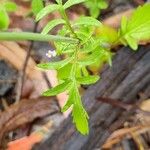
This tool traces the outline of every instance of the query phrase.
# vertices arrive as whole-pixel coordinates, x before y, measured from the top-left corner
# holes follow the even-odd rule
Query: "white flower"
[[[49,58],[57,56],[56,55],[56,51],[53,51],[49,50],[46,54],[46,56]]]

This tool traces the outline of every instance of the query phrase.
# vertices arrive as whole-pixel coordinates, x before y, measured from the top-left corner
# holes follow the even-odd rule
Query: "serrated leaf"
[[[83,25],[92,26],[100,26],[101,25],[100,21],[99,21],[96,19],[92,17],[84,16],[81,17],[75,21],[76,22],[72,25],[75,26]]]
[[[137,49],[137,43],[136,45],[135,41],[147,40],[150,39],[150,14],[149,16],[150,12],[150,4],[148,3],[144,4],[143,6],[139,6],[134,12],[130,19],[126,23],[126,21],[121,21],[125,23],[122,23],[121,30],[121,36],[126,40],[128,44],[130,44],[131,48]],[[126,28],[125,29],[125,25],[123,24],[126,24]],[[129,41],[130,43],[128,43]],[[127,38],[129,39],[126,39]],[[133,39],[130,39],[131,38]]]
[[[83,107],[81,100],[81,98],[77,87],[72,87],[72,96],[73,104],[73,108],[72,112],[73,122],[75,125],[77,129],[81,134],[85,135],[89,133],[88,121],[88,117],[89,118],[87,113]]]
[[[67,81],[66,81],[63,83],[57,86],[46,91],[41,95],[45,96],[54,96],[61,93],[65,91],[70,87],[71,83],[71,81],[69,80]]]
[[[87,0],[69,0],[63,5],[64,9],[66,9],[72,6],[86,1]]]
[[[99,76],[95,75],[93,76],[88,76],[80,78],[77,78],[77,80],[80,84],[85,85],[93,84],[97,82],[100,78]]]
[[[54,27],[60,24],[65,24],[65,21],[62,19],[57,19],[50,21],[44,28],[42,31],[42,34],[46,34],[51,31]]]
[[[56,62],[52,62],[39,64],[36,66],[38,67],[45,70],[54,69],[59,69],[63,67],[68,64],[68,63],[72,61],[72,57],[70,57],[66,59],[61,61]]]
[[[17,6],[14,2],[6,1],[4,4],[4,6],[6,10],[6,11],[11,12],[16,11],[17,10]]]
[[[9,17],[7,13],[4,9],[0,9],[0,29],[2,30],[6,30],[8,28],[9,24]]]
[[[35,14],[33,15],[37,15],[44,7],[44,5],[43,0],[32,0],[31,6],[32,8],[32,12]]]
[[[86,135],[89,133],[88,120],[87,115],[85,111],[82,106],[75,104],[73,107],[72,115],[73,119],[73,121],[75,124],[77,129],[81,134]]]
[[[38,21],[44,17],[44,16],[48,15],[48,14],[53,12],[57,10],[59,10],[60,6],[56,4],[53,4],[49,5],[45,7],[38,13],[36,17],[36,21]]]

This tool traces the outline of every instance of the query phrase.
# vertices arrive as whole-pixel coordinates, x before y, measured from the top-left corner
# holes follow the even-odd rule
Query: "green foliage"
[[[77,80],[80,84],[85,85],[93,84],[97,82],[100,78],[101,77],[94,75],[96,76],[87,76],[79,78],[77,78]]]
[[[32,11],[34,15],[37,15],[37,13],[40,13],[38,12],[44,8],[43,0],[32,0],[31,7],[32,7]]]
[[[55,10],[59,10],[60,6],[56,4],[51,4],[53,5],[49,5],[45,7],[42,9],[41,10],[36,16],[36,21],[38,21],[44,17],[45,16],[52,12],[57,11]]]
[[[70,62],[73,58],[74,57],[70,57],[66,59],[61,61],[56,62],[52,62],[41,64],[36,65],[38,66],[38,67],[46,70],[51,69],[60,69],[61,68]]]
[[[130,19],[129,20],[123,16],[121,24],[120,35],[122,38],[121,40],[125,41],[132,49],[137,50],[138,46],[138,42],[142,40],[149,40],[150,38],[150,4],[148,3],[143,6],[139,6],[134,12]]]
[[[43,96],[54,96],[61,93],[65,91],[70,87],[71,83],[71,82],[72,81],[68,80],[63,83],[55,87],[48,90],[43,93]]]
[[[66,9],[72,6],[86,1],[87,0],[68,0],[63,6],[64,9]]]
[[[90,14],[92,17],[97,18],[100,14],[101,9],[106,9],[108,6],[108,4],[106,0],[88,0],[85,2],[85,6],[89,9]]]
[[[10,22],[9,19],[8,12],[12,12],[16,10],[17,8],[16,4],[10,1],[2,1],[0,5],[0,30],[6,30],[8,27]]]
[[[58,78],[61,83],[57,86],[43,93],[44,96],[53,96],[59,94],[60,92],[67,91],[69,96],[68,100],[62,110],[62,112],[67,111],[72,105],[72,113],[73,121],[77,128],[79,132],[85,135],[89,133],[88,124],[88,116],[83,106],[79,92],[78,88],[82,85],[87,85],[95,83],[99,80],[99,76],[94,76],[89,74],[86,67],[92,64],[97,62],[98,60],[110,62],[111,57],[111,52],[103,47],[100,43],[100,38],[95,35],[95,29],[103,25],[99,21],[92,17],[82,16],[76,20],[72,22],[68,19],[65,9],[66,9],[74,5],[85,1],[83,0],[68,0],[63,6],[61,1],[57,0],[57,4],[52,4],[47,6],[40,11],[36,16],[36,20],[39,20],[50,13],[57,10],[61,14],[61,18],[50,21],[45,27],[42,32],[42,34],[46,34],[50,32],[56,25],[62,24],[62,28],[58,31],[58,35],[77,39],[79,41],[76,43],[68,43],[67,41],[61,42],[55,42],[56,50],[57,55],[61,55],[65,54],[66,59],[56,62],[51,62],[43,64],[39,64],[38,67],[45,69],[56,69],[58,73]],[[108,58],[109,55],[109,60]]]
[[[42,32],[42,34],[46,34],[52,30],[52,29],[58,25],[63,24],[65,24],[65,21],[62,19],[55,19],[51,21],[44,27],[44,28]]]
[[[15,33],[10,34],[3,32],[0,33],[0,39],[7,40],[17,39],[18,40],[39,40],[44,41],[53,40],[56,48],[56,54],[62,56],[63,60],[57,61],[51,61],[47,63],[43,63],[38,65],[39,68],[44,69],[56,69],[59,82],[57,86],[48,90],[43,93],[43,96],[54,96],[62,92],[66,91],[69,97],[66,103],[62,109],[62,113],[66,111],[70,108],[72,109],[72,114],[73,122],[78,130],[81,134],[85,135],[89,133],[88,116],[86,110],[84,109],[79,91],[79,88],[83,85],[87,85],[95,83],[100,79],[99,76],[90,74],[87,69],[96,65],[107,63],[111,66],[113,53],[111,52],[111,48],[122,43],[122,44],[127,45],[127,44],[134,50],[136,50],[138,46],[138,42],[144,40],[150,40],[150,4],[148,3],[144,5],[139,7],[134,12],[130,19],[123,17],[122,20],[120,29],[118,31],[110,27],[104,25],[93,17],[97,17],[99,13],[99,9],[102,9],[107,7],[106,1],[102,0],[68,0],[64,5],[61,0],[56,0],[57,4],[51,4],[43,7],[43,0],[32,0],[32,10],[36,17],[36,21],[39,21],[45,16],[57,10],[60,14],[61,18],[56,19],[49,21],[42,31],[42,34],[26,33],[21,34]],[[74,21],[70,21],[68,18],[65,10],[74,5],[85,2],[87,7],[90,7],[91,11],[92,17],[82,16]],[[9,18],[7,12],[13,11],[16,9],[16,5],[10,1],[6,1],[0,5],[0,29],[7,29],[9,22]],[[62,25],[56,36],[47,34],[58,25]],[[50,55],[55,56],[55,54],[50,51]]]
[[[137,49],[137,44],[138,40],[148,39],[150,35],[150,3],[138,8],[133,14],[133,15],[129,21],[125,18],[122,19],[121,28],[118,33],[116,29],[103,25],[97,20],[92,17],[82,16],[77,19],[73,22],[68,19],[65,9],[85,1],[83,0],[69,0],[63,5],[61,0],[57,0],[57,4],[52,4],[47,6],[40,11],[37,15],[36,20],[39,20],[50,13],[57,10],[60,14],[61,18],[50,21],[43,30],[42,33],[46,34],[52,30],[56,25],[62,24],[62,28],[58,31],[58,35],[75,39],[79,42],[75,43],[68,43],[67,41],[59,42],[54,42],[56,49],[57,55],[61,55],[65,54],[65,59],[58,62],[51,62],[44,64],[39,64],[38,67],[45,69],[56,69],[58,73],[59,85],[43,93],[44,96],[53,96],[59,94],[59,93],[67,90],[69,97],[65,105],[62,109],[62,113],[63,112],[67,111],[71,106],[72,112],[73,121],[78,131],[83,134],[88,134],[89,131],[88,126],[88,116],[83,106],[79,92],[78,88],[82,85],[87,85],[95,83],[99,80],[99,76],[89,75],[89,74],[86,68],[95,64],[103,64],[107,62],[111,67],[113,54],[111,51],[111,47],[118,45],[121,42],[130,45],[133,49]],[[88,0],[87,4],[94,5],[93,4],[94,2],[98,4],[98,8],[102,8],[106,7],[106,2],[102,0],[101,1],[92,1],[92,4]],[[93,16],[96,17],[97,15]]]

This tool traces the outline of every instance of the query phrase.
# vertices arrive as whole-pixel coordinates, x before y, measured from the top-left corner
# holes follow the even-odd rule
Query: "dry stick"
[[[121,102],[122,101],[119,101],[109,98],[98,97],[97,100],[102,102],[105,103],[112,105],[112,106],[121,108],[127,111],[116,121],[107,129],[108,133],[111,134],[116,130],[121,127],[128,118],[130,116],[136,112],[137,113],[139,112],[144,114],[146,115],[150,115],[150,112],[146,111],[145,111],[141,109],[135,104],[135,106],[133,103],[133,105]]]
[[[17,85],[18,84],[17,90],[16,101],[15,103],[18,103],[21,97],[21,92],[22,94],[23,87],[25,76],[26,69],[28,64],[29,58],[30,60],[31,51],[33,47],[34,42],[32,40],[29,48],[30,49],[28,49],[26,57],[24,62],[23,67],[21,71],[19,77]],[[36,22],[34,28],[33,32],[35,33],[37,31],[38,23],[39,22]]]
[[[142,114],[150,116],[150,112],[149,111],[145,111],[140,108],[135,104],[136,105],[132,104],[134,105],[130,104],[124,103],[118,100],[116,100],[109,98],[100,97],[98,98],[97,99],[97,100],[102,102],[105,103],[109,104],[113,106],[121,108],[129,112],[132,110],[132,112],[140,113],[144,113]]]

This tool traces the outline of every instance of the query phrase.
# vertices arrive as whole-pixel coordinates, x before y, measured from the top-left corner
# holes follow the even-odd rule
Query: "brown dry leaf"
[[[42,117],[53,112],[51,99],[47,98],[41,98],[37,99],[33,99],[27,100],[25,99],[20,101],[18,104],[12,105],[5,111],[0,113],[0,141],[1,141],[4,134],[10,131],[15,129],[20,126],[33,121],[33,120],[37,118]]]
[[[124,138],[131,138],[133,137],[129,134],[132,133],[133,133],[137,135],[144,133],[150,130],[150,125],[138,125],[138,126],[127,128],[125,128],[117,130],[113,133],[112,134],[107,140],[103,146],[101,147],[104,149],[110,149],[111,147],[119,142]]]
[[[142,114],[143,113],[140,113],[135,116],[140,120],[142,124],[150,124],[150,116]],[[146,111],[150,112],[150,99],[143,101],[140,105],[139,107],[144,111]]]

